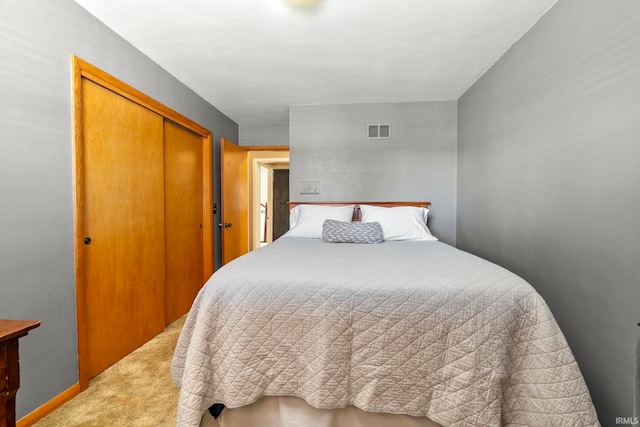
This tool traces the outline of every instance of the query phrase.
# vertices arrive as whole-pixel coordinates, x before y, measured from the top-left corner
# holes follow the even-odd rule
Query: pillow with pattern
[[[370,244],[383,242],[383,233],[381,225],[377,222],[362,223],[356,222],[344,222],[333,220],[326,220],[323,224],[322,237],[323,241],[329,243],[351,243]]]

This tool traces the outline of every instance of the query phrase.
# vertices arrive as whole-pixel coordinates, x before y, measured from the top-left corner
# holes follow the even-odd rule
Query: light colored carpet
[[[170,363],[177,340],[186,318],[184,316],[171,324],[164,331],[147,343],[91,380],[89,388],[37,423],[36,427],[55,427],[88,426],[102,427],[113,426],[151,426],[156,427],[175,426],[178,396],[178,390],[170,377]]]

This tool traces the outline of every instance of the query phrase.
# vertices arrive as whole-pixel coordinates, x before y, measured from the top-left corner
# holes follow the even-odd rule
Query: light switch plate
[[[299,184],[300,184],[300,194],[319,194],[320,192],[320,185],[319,180],[301,180]]]

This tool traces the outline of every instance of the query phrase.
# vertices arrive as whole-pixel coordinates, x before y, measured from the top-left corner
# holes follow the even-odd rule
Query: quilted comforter
[[[281,238],[273,244],[243,256],[217,271],[198,295],[187,318],[172,361],[172,376],[180,388],[178,426],[198,426],[203,413],[213,402],[235,407],[249,404],[266,395],[296,395],[317,408],[337,408],[352,404],[366,411],[426,416],[445,426],[599,426],[585,382],[564,337],[544,300],[527,282],[499,266],[440,242],[388,242],[370,245],[332,244],[310,239]]]

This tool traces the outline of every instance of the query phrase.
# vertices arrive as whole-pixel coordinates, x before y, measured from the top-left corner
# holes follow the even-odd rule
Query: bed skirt
[[[203,417],[200,427],[236,427],[259,426],[282,427],[337,427],[341,426],[360,427],[442,427],[441,425],[432,421],[426,417],[417,417],[406,415],[385,414],[365,412],[354,406],[332,410],[326,409],[318,409],[310,405],[300,398],[287,396],[272,397],[268,396],[260,399],[252,404],[233,409],[225,408],[217,420],[207,411]]]

